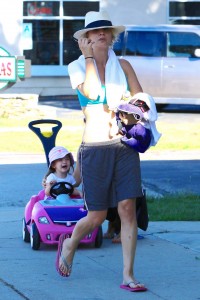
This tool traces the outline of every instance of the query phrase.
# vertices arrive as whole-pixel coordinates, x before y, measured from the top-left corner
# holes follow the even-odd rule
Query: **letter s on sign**
[[[9,61],[7,64],[7,68],[8,72],[7,70],[7,75],[10,76],[12,72],[10,65],[11,67],[11,63]]]

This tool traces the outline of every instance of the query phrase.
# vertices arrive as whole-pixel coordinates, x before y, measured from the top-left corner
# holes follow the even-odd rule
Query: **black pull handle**
[[[47,162],[48,167],[49,165],[49,160],[48,156],[49,152],[55,145],[56,137],[59,131],[62,126],[62,124],[61,122],[57,120],[47,119],[43,119],[39,120],[31,121],[28,125],[29,128],[38,136],[42,143],[44,149]],[[44,135],[39,127],[35,127],[35,125],[39,125],[41,124],[50,124],[57,125],[52,127],[52,132],[49,134],[51,135]]]

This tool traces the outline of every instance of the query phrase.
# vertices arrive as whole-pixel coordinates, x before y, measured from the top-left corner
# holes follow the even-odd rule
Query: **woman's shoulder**
[[[142,88],[139,82],[136,74],[135,71],[132,66],[127,60],[122,58],[123,59],[119,59],[120,64],[126,76],[128,83],[131,94],[132,95],[136,94],[138,91],[142,91]]]
[[[125,73],[132,69],[133,69],[131,65],[126,59],[120,58],[119,61],[121,66]]]

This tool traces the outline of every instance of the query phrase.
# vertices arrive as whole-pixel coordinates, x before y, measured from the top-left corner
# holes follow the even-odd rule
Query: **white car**
[[[200,104],[200,26],[188,25],[158,25],[156,26],[126,26],[126,31],[120,35],[113,48],[117,55],[128,60],[133,67],[143,88],[144,92],[151,94],[158,104]]]

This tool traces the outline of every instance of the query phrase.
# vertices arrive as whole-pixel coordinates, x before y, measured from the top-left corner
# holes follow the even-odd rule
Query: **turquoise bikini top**
[[[104,85],[102,85],[101,93],[97,98],[96,100],[91,100],[83,95],[78,89],[76,90],[77,92],[78,97],[81,107],[92,106],[90,105],[101,104],[107,104],[106,93],[106,89]]]

